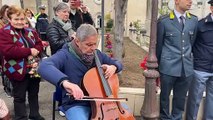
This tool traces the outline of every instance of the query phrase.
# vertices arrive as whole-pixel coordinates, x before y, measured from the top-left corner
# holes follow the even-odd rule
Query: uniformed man
[[[191,53],[192,49],[192,45],[194,42],[197,25],[198,21],[197,17],[189,13],[187,10],[189,10],[192,4],[192,0],[175,0],[175,9],[169,14],[163,17],[158,20],[157,33],[157,43],[156,50],[159,66],[160,78],[161,82],[160,105],[160,120],[182,120],[182,112],[184,111],[185,99],[189,86],[193,78],[193,58]],[[173,90],[173,95],[172,110],[170,115],[169,105],[170,101],[169,98],[172,88]]]
[[[194,63],[194,75],[195,77],[192,82],[190,87],[187,105],[186,119],[189,120],[197,120],[197,115],[201,99],[202,99],[204,90],[206,89],[206,98],[204,108],[204,113],[202,119],[203,120],[213,120],[213,113],[212,115],[213,107],[213,0],[209,1],[211,13],[204,18],[199,21],[198,26],[198,30],[196,39],[195,43],[193,47]]]

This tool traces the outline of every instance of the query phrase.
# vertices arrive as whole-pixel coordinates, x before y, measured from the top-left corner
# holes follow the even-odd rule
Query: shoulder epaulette
[[[196,17],[198,17],[196,15],[189,13],[191,16]]]
[[[211,13],[210,14],[198,21],[201,21],[199,22],[203,21],[204,23],[211,22],[212,22]]]
[[[199,18],[197,16],[188,12],[186,14],[188,18]]]

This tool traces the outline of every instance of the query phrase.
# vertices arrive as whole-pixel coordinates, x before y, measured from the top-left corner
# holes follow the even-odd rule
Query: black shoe
[[[30,115],[29,118],[31,120],[45,120],[45,118],[41,116],[31,117]]]

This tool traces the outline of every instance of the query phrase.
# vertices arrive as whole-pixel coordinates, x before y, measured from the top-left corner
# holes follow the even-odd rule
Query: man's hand
[[[83,13],[87,13],[88,11],[88,10],[87,6],[86,6],[82,4],[81,3],[80,9],[81,9]]]
[[[67,80],[64,80],[62,83],[62,84],[66,91],[70,94],[76,99],[82,99],[84,96],[83,92],[78,85],[72,83]]]
[[[115,73],[117,69],[117,67],[113,65],[111,65],[103,64],[102,67],[104,69],[105,73],[105,78],[110,78],[114,73],[115,75]]]

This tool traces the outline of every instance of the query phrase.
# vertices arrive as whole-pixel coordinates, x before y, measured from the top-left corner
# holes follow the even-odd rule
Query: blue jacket
[[[62,49],[61,49],[56,53],[52,56],[42,61],[39,66],[38,71],[42,78],[43,78],[56,86],[60,87],[60,82],[65,79],[67,79],[71,82],[80,86],[81,86],[81,82],[85,74],[90,68],[89,68],[85,65],[82,62],[74,53],[69,50],[69,45],[67,44],[65,44]],[[98,56],[102,64],[114,65],[117,67],[117,71],[115,72],[118,72],[122,70],[122,64],[116,60],[109,57],[106,54],[102,53],[98,50]],[[78,101],[72,101],[66,94],[65,88],[64,90],[62,87],[62,105],[64,108],[66,110],[73,106],[77,104],[82,104],[86,105],[90,103],[86,102]],[[93,67],[95,67],[95,61],[92,66]]]
[[[170,14],[163,17],[158,20],[157,33],[157,39],[156,52],[158,60],[159,66],[159,72],[168,75],[172,76],[179,77],[184,73],[186,77],[192,75],[193,73],[193,65],[192,46],[194,42],[197,26],[197,21],[198,23],[197,17],[189,13],[188,12],[185,20],[185,24],[183,30],[182,29],[177,17],[175,16],[174,12],[171,12]]]
[[[198,24],[198,31],[194,47],[193,46],[194,62],[194,69],[197,70],[212,73],[213,71],[213,21],[211,17],[211,14],[208,15],[208,16],[200,20]]]

